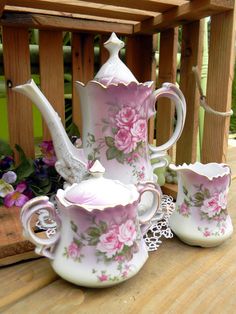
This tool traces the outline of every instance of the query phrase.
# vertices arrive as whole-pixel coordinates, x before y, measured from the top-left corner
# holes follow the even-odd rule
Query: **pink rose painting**
[[[115,117],[116,125],[119,128],[130,130],[134,123],[137,119],[137,115],[136,110],[130,107],[124,107],[119,111]]]
[[[105,262],[106,263],[115,263],[118,275],[108,274],[106,269],[93,269],[92,271],[100,282],[113,281],[119,280],[119,277],[127,278],[132,270],[131,263],[133,255],[139,252],[139,247],[138,240],[140,236],[136,228],[136,222],[134,218],[132,219],[123,218],[119,223],[111,221],[107,222],[102,220],[94,222],[82,233],[78,233],[78,226],[71,220],[71,230],[74,235],[73,239],[68,246],[64,248],[63,256],[67,258],[71,259],[75,262],[81,263],[84,257],[83,253],[84,247],[94,247],[94,254],[97,258],[97,263]]]
[[[189,216],[190,214],[190,209],[188,205],[184,202],[178,207],[178,212],[184,216]]]
[[[129,220],[120,226],[119,227],[119,231],[118,238],[121,243],[123,243],[128,246],[132,246],[136,238],[137,234],[134,222],[130,219]]]
[[[74,260],[75,261],[81,262],[81,258],[83,257],[83,253],[82,255],[81,252],[83,244],[79,240],[75,239],[70,243],[71,244],[67,247],[65,247],[64,253],[63,255]]]
[[[129,131],[129,130],[124,129],[120,129],[115,136],[115,141],[114,143],[116,148],[121,151],[125,154],[127,154],[131,152],[136,148],[137,144],[137,143],[131,135]]]
[[[107,258],[111,258],[121,251],[122,251],[123,247],[123,243],[120,242],[118,238],[117,229],[118,228],[113,228],[106,233],[101,235],[98,243],[96,249],[101,252],[104,253]]]
[[[215,216],[220,214],[221,210],[221,207],[218,202],[218,194],[214,194],[211,198],[203,200],[203,204],[200,209],[202,212],[206,213],[209,218],[211,218]]]
[[[137,177],[137,181],[145,179],[145,173],[146,169],[142,168],[143,163],[146,163],[147,153],[148,155],[147,142],[147,114],[146,110],[140,110],[136,102],[132,102],[130,103],[124,103],[114,106],[114,104],[109,105],[108,111],[101,120],[102,121],[98,125],[103,136],[95,138],[95,134],[89,133],[87,135],[86,145],[90,150],[88,157],[90,162],[100,158],[101,155],[105,153],[107,160],[115,160],[121,164],[127,164],[134,169],[132,169],[133,176]],[[95,133],[99,133],[97,129]]]
[[[227,215],[227,190],[222,191],[220,192],[216,190],[211,190],[207,188],[202,185],[198,186],[195,186],[196,190],[195,192],[190,194],[187,188],[183,186],[184,195],[184,199],[182,205],[178,206],[177,211],[183,216],[187,218],[192,214],[197,212],[199,216],[199,224],[197,228],[202,234],[204,237],[217,236],[224,234],[225,230],[225,222]],[[212,230],[207,227],[203,227],[202,224],[204,225],[207,222],[210,226],[212,222],[213,224]]]

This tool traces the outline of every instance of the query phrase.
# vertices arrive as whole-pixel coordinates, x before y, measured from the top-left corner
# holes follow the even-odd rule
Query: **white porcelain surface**
[[[195,245],[205,247],[209,247],[218,245],[222,243],[232,235],[233,227],[231,219],[227,211],[227,196],[231,179],[230,169],[227,165],[214,163],[205,164],[197,163],[188,165],[184,164],[180,166],[170,165],[170,168],[177,171],[178,175],[178,191],[175,211],[170,218],[170,226],[174,233],[184,242],[191,245]]]

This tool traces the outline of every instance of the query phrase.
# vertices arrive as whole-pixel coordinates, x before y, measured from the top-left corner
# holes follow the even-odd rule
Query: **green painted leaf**
[[[194,198],[198,201],[203,201],[204,199],[204,194],[202,192],[198,192],[194,194]]]
[[[107,146],[110,147],[114,147],[114,138],[112,137],[107,137],[109,136],[105,137],[105,141]]]
[[[78,229],[77,225],[72,221],[70,222],[71,224],[71,228],[73,232],[77,233],[77,229]]]
[[[101,233],[105,233],[107,230],[107,223],[103,221],[100,221],[99,223],[99,227],[101,231]]]
[[[119,151],[119,153],[116,158],[116,159],[119,163],[124,164],[125,157],[123,153]]]
[[[92,227],[88,228],[87,232],[90,237],[95,238],[99,237],[101,234],[101,232],[99,228],[95,227]]]
[[[106,152],[106,156],[108,160],[111,160],[117,158],[117,157],[120,153],[119,149],[118,151],[117,148],[113,146],[114,147],[109,147],[109,148]]]
[[[75,238],[73,238],[73,242],[76,243],[77,246],[80,247],[81,247],[82,243],[81,241]]]
[[[183,186],[183,191],[186,196],[188,193],[187,188],[186,190],[185,186]]]

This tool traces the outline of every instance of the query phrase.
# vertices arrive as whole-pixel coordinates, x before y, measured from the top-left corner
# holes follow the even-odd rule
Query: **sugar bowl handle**
[[[147,181],[148,182],[143,182],[138,184],[137,187],[139,194],[139,203],[141,200],[141,198],[143,194],[147,192],[151,192],[153,195],[153,199],[152,204],[148,210],[146,210],[142,213],[139,212],[139,221],[141,228],[142,234],[145,234],[150,226],[152,218],[157,214],[162,214],[162,211],[160,207],[161,201],[161,193],[159,188],[155,183]]]
[[[32,199],[25,204],[22,209],[20,218],[23,226],[23,235],[30,241],[36,245],[35,252],[40,255],[42,255],[50,259],[54,259],[53,252],[52,253],[53,248],[58,241],[60,237],[60,233],[58,230],[61,224],[59,217],[56,212],[55,206],[49,200],[48,196],[39,196]],[[49,238],[45,239],[39,237],[32,231],[31,224],[31,219],[35,213],[39,212],[41,210],[47,210],[50,216],[50,219],[52,219],[56,222],[57,228],[56,234]]]

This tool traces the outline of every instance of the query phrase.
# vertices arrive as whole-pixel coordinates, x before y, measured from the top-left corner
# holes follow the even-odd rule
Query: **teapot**
[[[65,131],[58,115],[33,80],[13,88],[14,91],[19,92],[29,97],[39,109],[46,122],[51,134],[57,158],[55,167],[59,174],[70,184],[77,183],[84,179],[88,173],[88,169],[96,159],[100,160],[106,169],[106,178],[117,179],[126,184],[136,184],[142,180],[156,182],[156,177],[152,170],[163,166],[167,163],[166,152],[179,138],[183,129],[186,113],[186,106],[183,94],[174,84],[166,83],[160,88],[154,91],[153,82],[139,83],[131,72],[119,57],[119,51],[125,45],[113,32],[108,41],[104,43],[110,54],[108,61],[103,65],[94,78],[85,85],[80,82],[75,82],[80,95],[83,126],[82,137],[83,147],[78,149],[73,146]],[[148,144],[147,131],[149,118],[155,114],[155,102],[161,97],[168,97],[175,103],[177,115],[176,127],[172,137],[163,145],[156,147]],[[147,195],[142,203],[144,207],[148,207],[151,202]],[[157,159],[158,162],[151,164],[151,159]]]
[[[157,187],[148,181],[137,186],[130,184],[126,185],[117,180],[103,178],[104,168],[97,160],[89,171],[91,175],[90,178],[79,183],[75,183],[64,190],[58,189],[56,196],[56,206],[48,200],[48,196],[38,196],[28,201],[22,208],[21,217],[25,237],[36,245],[35,253],[48,257],[51,261],[52,266],[56,273],[66,280],[79,285],[91,287],[105,287],[119,283],[132,277],[142,268],[148,257],[147,248],[143,238],[154,215],[161,215],[161,211],[157,208],[160,202],[160,194]],[[50,218],[57,223],[57,232],[51,237],[46,239],[38,236],[31,230],[31,220],[35,214],[42,210],[50,212]],[[138,213],[137,208],[143,194],[148,192],[153,194],[154,202],[147,212],[142,214]]]
[[[196,162],[193,164],[185,164],[177,166],[170,164],[170,169],[177,171],[178,179],[178,191],[176,203],[176,209],[170,217],[170,226],[174,233],[184,242],[190,245],[206,247],[211,247],[216,246],[222,243],[232,235],[233,227],[231,219],[227,211],[227,196],[231,179],[231,172],[229,166],[225,164],[212,163],[204,164]]]

